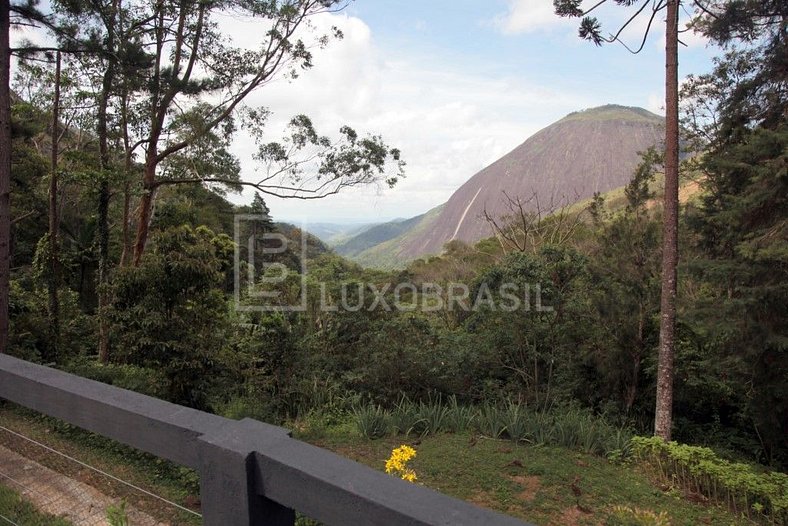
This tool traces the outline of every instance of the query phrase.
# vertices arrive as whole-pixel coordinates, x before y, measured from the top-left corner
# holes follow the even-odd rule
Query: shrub
[[[633,454],[636,458],[648,464],[666,481],[680,485],[684,490],[700,493],[716,501],[726,505],[737,514],[746,514],[749,518],[763,520],[773,524],[784,524],[788,522],[788,475],[777,472],[759,472],[748,464],[733,462],[720,458],[709,448],[664,441],[657,437],[634,437],[631,442]]]
[[[159,369],[123,364],[102,364],[90,358],[83,357],[72,360],[63,366],[64,370],[73,374],[133,391],[150,396],[161,398],[166,397],[166,378]]]
[[[476,420],[478,414],[478,410],[472,406],[461,406],[454,395],[449,398],[448,412],[445,419],[445,430],[452,433],[464,433],[468,431]]]
[[[608,526],[670,526],[670,520],[667,513],[663,511],[659,513],[648,510],[623,506],[615,506],[613,512],[607,522]]]
[[[391,429],[391,418],[389,412],[385,410],[379,405],[367,405],[354,408],[353,412],[357,428],[361,436],[371,439],[375,439],[383,437],[390,433]]]
[[[477,430],[481,433],[492,438],[499,438],[506,430],[506,418],[501,409],[495,405],[485,404],[480,410],[476,421],[477,425]]]

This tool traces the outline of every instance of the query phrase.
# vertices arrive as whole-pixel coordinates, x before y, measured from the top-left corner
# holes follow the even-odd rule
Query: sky
[[[470,177],[523,142],[532,134],[573,111],[611,103],[642,107],[664,115],[664,19],[658,14],[642,53],[634,56],[618,43],[598,47],[577,37],[577,20],[562,19],[553,14],[552,0],[356,0],[340,13],[322,15],[313,22],[318,29],[337,25],[345,38],[314,54],[315,67],[291,82],[284,81],[263,87],[252,100],[267,105],[282,122],[298,112],[310,115],[320,132],[330,134],[346,123],[361,133],[380,134],[389,145],[399,147],[407,164],[405,177],[393,190],[381,185],[355,189],[312,202],[266,198],[274,218],[315,222],[372,222],[416,216],[442,203]],[[680,77],[710,70],[711,58],[718,52],[697,35],[685,32],[680,50]],[[233,150],[242,158],[243,176],[254,181],[253,147],[249,139],[238,138]],[[598,14],[606,32],[615,31],[633,10],[614,6]],[[641,15],[622,36],[630,47],[638,46],[648,20]],[[251,43],[259,30],[232,19],[233,32],[239,43]],[[233,201],[248,202],[253,194],[246,192]]]
[[[566,20],[553,15],[552,0],[355,0],[339,13],[317,15],[311,20],[317,35],[337,25],[345,37],[313,52],[314,66],[294,80],[279,79],[254,92],[247,103],[268,108],[274,113],[268,124],[272,140],[277,139],[286,122],[295,114],[309,114],[320,133],[335,137],[341,125],[348,124],[362,134],[381,135],[388,145],[399,148],[406,163],[406,176],[393,190],[382,184],[348,189],[337,195],[311,201],[265,197],[275,220],[352,223],[376,222],[415,216],[443,203],[470,177],[523,142],[533,133],[574,111],[610,103],[642,107],[664,115],[664,12],[657,15],[642,53],[633,55],[617,42],[598,47],[577,37],[578,19]],[[680,76],[709,71],[712,57],[719,53],[698,36],[687,32],[681,38],[688,45],[680,48]],[[263,35],[260,23],[222,14],[215,19],[239,46],[257,47]],[[233,152],[240,157],[243,179],[256,182],[259,166],[252,158],[255,147],[251,138],[241,132],[233,143]],[[598,10],[605,34],[616,30],[635,9],[612,6]],[[639,16],[621,36],[632,47],[638,47],[649,17]],[[235,204],[250,203],[254,192],[228,196]]]

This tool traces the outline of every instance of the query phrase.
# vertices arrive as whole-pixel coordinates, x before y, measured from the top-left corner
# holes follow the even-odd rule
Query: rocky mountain
[[[454,193],[444,205],[410,221],[410,228],[379,244],[347,255],[363,264],[388,267],[426,255],[440,253],[447,242],[456,239],[467,242],[474,242],[492,235],[491,227],[484,217],[485,212],[496,219],[510,214],[506,196],[523,200],[526,210],[535,209],[538,201],[543,210],[549,206],[560,207],[591,197],[595,192],[604,192],[626,185],[640,160],[639,152],[662,144],[664,135],[664,119],[642,108],[608,105],[572,113],[533,135],[509,153],[473,176]]]
[[[440,252],[444,244],[454,239],[471,242],[490,236],[492,232],[484,216],[485,209],[492,217],[501,217],[510,213],[504,194],[526,200],[537,195],[542,207],[550,202],[565,205],[592,196],[594,192],[604,192],[627,183],[639,161],[638,153],[660,143],[664,134],[662,118],[643,109],[610,105],[571,114],[535,134],[511,152],[473,176],[452,195],[435,221],[422,235],[414,237],[403,248],[403,255],[413,257]],[[536,206],[535,199],[525,205],[532,208]]]

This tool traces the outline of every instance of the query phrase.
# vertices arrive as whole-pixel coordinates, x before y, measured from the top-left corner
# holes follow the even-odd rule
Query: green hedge
[[[664,441],[657,437],[634,437],[631,442],[634,457],[652,466],[668,481],[679,485],[686,491],[696,492],[727,506],[735,513],[745,515],[751,519],[763,521],[772,524],[788,524],[788,474],[771,471],[760,471],[748,464],[733,462],[720,458],[709,448]]]

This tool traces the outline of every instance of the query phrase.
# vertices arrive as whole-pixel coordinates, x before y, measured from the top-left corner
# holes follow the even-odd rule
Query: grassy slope
[[[357,235],[333,246],[334,250],[341,255],[348,257],[352,257],[362,252],[367,249],[395,238],[408,231],[421,222],[423,215],[403,220],[397,220],[373,226],[364,230]]]
[[[38,512],[32,505],[27,502],[15,491],[3,485],[7,482],[0,480],[0,523],[18,524],[25,526],[71,526],[71,523],[63,519]]]
[[[419,223],[411,229],[392,239],[367,249],[348,258],[366,267],[387,270],[403,268],[410,262],[399,256],[399,250],[403,242],[431,227],[432,222],[439,214],[443,205],[427,212]],[[626,198],[623,186],[601,194],[605,201],[605,208],[612,213],[622,210],[626,205]],[[699,195],[700,189],[696,180],[692,178],[685,178],[680,181],[680,202],[685,203]],[[655,206],[662,201],[664,178],[663,174],[657,174],[656,178],[651,187],[655,194],[654,202]],[[567,212],[573,214],[582,212],[591,203],[591,197],[577,202],[567,207]]]
[[[397,437],[371,441],[359,437],[351,425],[332,428],[305,428],[296,426],[296,437],[316,444],[380,470],[393,448],[403,443],[412,443],[419,453],[411,463],[418,475],[420,483],[453,496],[542,525],[567,525],[628,524],[612,521],[611,516],[615,505],[668,513],[674,526],[701,524],[730,525],[750,524],[720,508],[704,504],[695,496],[659,489],[637,466],[613,464],[601,458],[560,448],[532,447],[467,435],[442,435],[416,440]],[[155,465],[131,459],[119,448],[108,448],[105,441],[89,442],[52,429],[51,421],[31,417],[29,413],[6,407],[0,407],[0,422],[26,434],[159,494],[184,503],[188,490],[155,472]],[[191,524],[191,519],[162,507],[158,502],[122,494],[123,490],[100,480],[84,480],[108,494],[126,498],[131,504],[173,524]],[[37,455],[36,451],[8,441],[1,433],[0,439],[4,444],[58,471],[83,479],[87,476],[46,455]],[[25,508],[14,494],[0,491],[0,512]],[[582,493],[578,506],[569,485],[577,475]],[[35,522],[35,515],[19,524],[67,526],[67,523]]]
[[[367,249],[351,257],[352,260],[368,268],[375,268],[387,270],[404,268],[408,261],[400,257],[400,251],[404,243],[408,240],[429,228],[438,216],[443,208],[444,204],[430,210],[423,215],[421,220],[410,229],[396,237]]]
[[[614,505],[667,513],[674,526],[705,524],[724,525],[742,525],[750,523],[736,518],[726,510],[696,502],[698,498],[660,489],[637,466],[613,464],[599,457],[559,448],[518,446],[509,441],[487,439],[465,435],[442,435],[416,440],[397,437],[371,441],[358,437],[350,427],[344,427],[316,433],[302,430],[300,437],[377,469],[381,470],[392,449],[404,443],[412,444],[417,450],[417,456],[409,465],[416,470],[420,483],[450,495],[541,525],[574,525],[621,524],[614,521]],[[578,503],[569,486],[577,475],[582,493]]]

